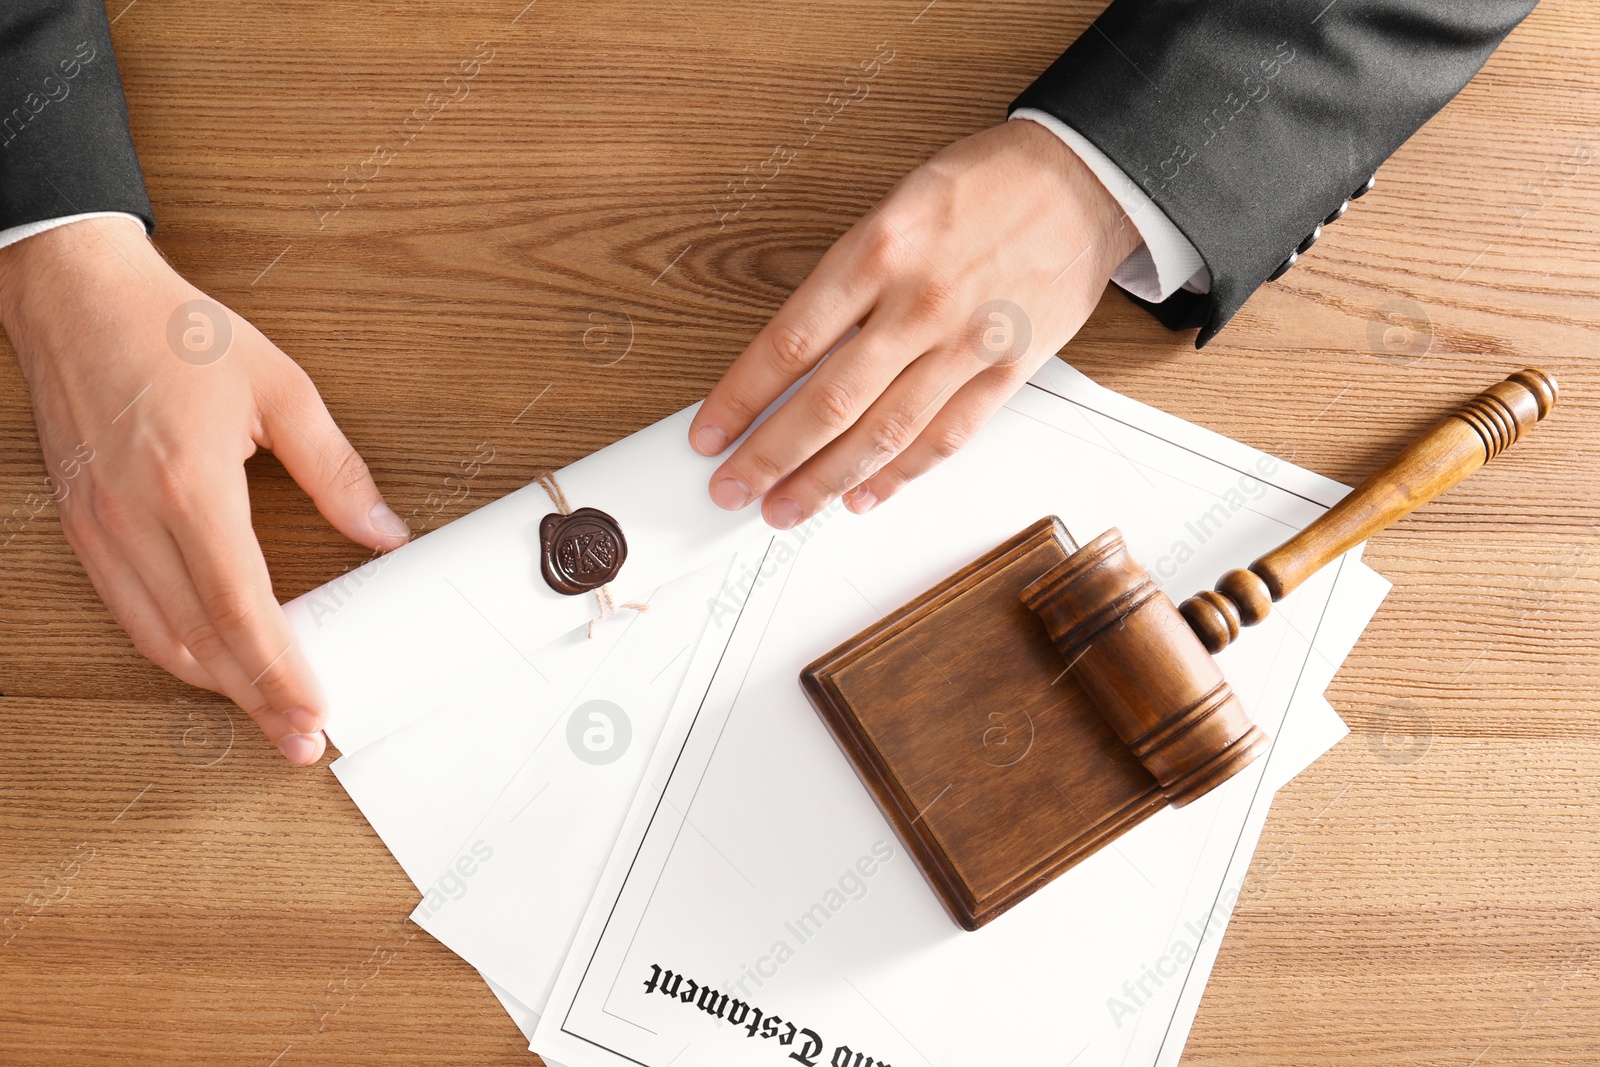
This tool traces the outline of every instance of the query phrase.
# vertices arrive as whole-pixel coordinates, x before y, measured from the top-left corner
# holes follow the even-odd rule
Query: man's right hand
[[[224,694],[247,712],[292,763],[314,764],[324,752],[325,701],[274,594],[253,528],[243,462],[259,448],[270,448],[333,526],[359,544],[386,551],[407,541],[407,525],[384,502],[363,461],[338,429],[306,373],[251,325],[207,297],[176,273],[134,223],[117,218],[73,222],[0,249],[0,316],[28,382],[45,464],[54,485],[64,531],[100,595],[140,652],[182,680]]]

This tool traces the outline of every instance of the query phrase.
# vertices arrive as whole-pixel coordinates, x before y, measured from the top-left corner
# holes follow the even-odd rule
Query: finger
[[[870,478],[844,496],[846,505],[852,512],[863,514],[902,490],[906,484],[926,473],[961,449],[1020,386],[1026,378],[1004,368],[993,368],[978,375],[964,385],[949,399],[909,446]]]
[[[292,384],[272,395],[260,394],[264,436],[258,443],[271,450],[328,521],[350,540],[382,552],[405,543],[411,534],[406,522],[387,505],[362,458],[338,427],[309,378],[297,373]]]
[[[868,410],[901,371],[923,352],[923,345],[899,326],[884,325],[895,320],[891,315],[875,313],[851,340],[740,445],[710,479],[712,501],[729,510],[741,508],[762,495],[849,428]],[[778,529],[789,529],[803,518],[791,501],[773,501],[763,509],[767,522]]]
[[[242,469],[235,467],[206,479],[208,506],[189,509],[170,531],[193,583],[194,591],[205,616],[184,640],[194,652],[196,639],[206,644],[220,641],[267,704],[298,733],[310,735],[320,730],[326,718],[324,697],[272,590],[270,578],[250,520],[248,493]]]
[[[945,350],[924,355],[907,367],[852,426],[768,492],[763,508],[770,513],[787,514],[798,512],[802,522],[824,508],[828,503],[864,483],[913,443],[946,403],[974,373],[972,361]]]
[[[848,330],[868,314],[878,293],[880,275],[867,270],[871,263],[858,251],[863,242],[859,223],[825,253],[819,263],[723,375],[696,413],[690,428],[690,444],[703,455],[718,455],[790,386],[811,370]]]
[[[64,526],[67,537],[101,599],[116,622],[127,633],[139,653],[184,682],[215,692],[222,692],[218,683],[181,642],[139,576],[100,530],[82,522]]]
[[[118,512],[107,512],[117,525],[108,525],[108,531],[122,547],[130,564],[138,571],[156,604],[172,625],[177,636],[228,697],[256,722],[266,736],[294,763],[313,763],[322,755],[321,716],[312,714],[289,721],[253,683],[253,678],[224,639],[202,602],[188,565],[171,533],[149,518],[122,518]],[[171,504],[177,512],[188,510],[175,494]],[[242,483],[242,467],[234,472]]]

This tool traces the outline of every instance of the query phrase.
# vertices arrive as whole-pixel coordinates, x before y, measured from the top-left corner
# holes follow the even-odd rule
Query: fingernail
[[[802,511],[799,505],[793,500],[783,498],[774,502],[768,510],[770,524],[775,528],[781,530],[791,529],[801,521]]]
[[[738,510],[747,505],[751,497],[750,487],[738,478],[729,476],[718,480],[711,486],[711,497],[718,506],[726,510]]]
[[[308,765],[319,761],[324,749],[324,743],[320,734],[310,734],[296,733],[285,736],[278,741],[278,748],[290,762],[297,765]]]
[[[847,506],[856,514],[863,514],[871,510],[878,501],[877,495],[864,485],[851,491],[846,497]]]
[[[698,430],[695,436],[694,446],[702,455],[713,456],[721,453],[726,447],[729,439],[727,433],[717,426],[705,426]]]
[[[374,505],[369,513],[369,522],[376,531],[390,537],[409,538],[410,530],[404,520],[384,502],[380,501]]]
[[[299,734],[314,734],[322,728],[322,716],[308,709],[296,707],[284,712],[284,718]]]

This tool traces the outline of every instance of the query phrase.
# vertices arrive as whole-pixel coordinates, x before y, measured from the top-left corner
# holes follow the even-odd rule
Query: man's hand
[[[324,752],[325,702],[275,597],[253,529],[243,463],[258,447],[271,449],[328,520],[351,540],[382,551],[405,543],[408,527],[384,502],[363,462],[336,426],[306,373],[254,328],[190,285],[169,266],[137,226],[124,220],[100,219],[69,224],[0,249],[0,315],[29,384],[41,445],[66,534],[99,594],[141,653],[186,682],[225,694],[247,712],[292,763],[314,764]]]
[[[900,182],[833,246],[712,390],[690,427],[691,445],[705,455],[718,455],[794,382],[810,371],[853,325],[861,328],[794,395],[745,441],[711,477],[710,496],[722,508],[736,510],[765,495],[764,518],[779,530],[796,526],[842,494],[850,510],[862,514],[959,449],[1028,377],[1075,334],[1095,306],[1113,270],[1140,242],[1119,205],[1075,154],[1049,131],[1031,121],[1013,121],[964,139],[940,152]]]

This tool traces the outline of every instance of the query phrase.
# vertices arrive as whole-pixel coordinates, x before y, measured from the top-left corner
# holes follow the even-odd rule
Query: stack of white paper
[[[556,596],[539,577],[537,525],[553,506],[537,485],[516,492],[288,605],[290,617],[333,702],[334,771],[423,895],[411,918],[477,968],[537,1050],[564,1064],[735,1064],[1176,1063],[1274,792],[1346,732],[1321,694],[1388,589],[1354,552],[1303,586],[1218,661],[1274,744],[1270,754],[1202,801],[1154,817],[978,933],[964,933],[949,920],[798,688],[802,666],[1045,514],[1058,514],[1081,543],[1115,524],[1156,580],[1178,599],[1275,545],[1340,498],[1343,487],[1110,392],[1052,360],[960,455],[864,518],[835,509],[792,532],[767,531],[756,513],[721,513],[703,490],[715,462],[691,452],[682,412],[557,473],[569,500],[614,514],[629,540],[630,558],[613,587],[617,600],[648,599],[650,610],[610,617],[585,636],[594,598]]]

